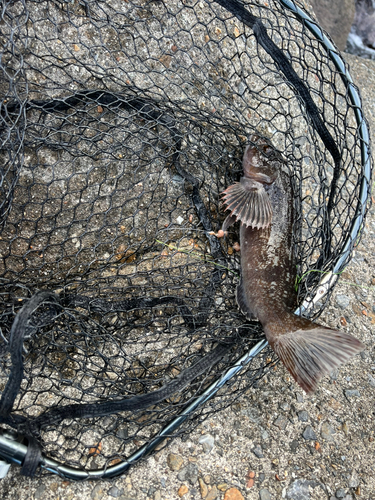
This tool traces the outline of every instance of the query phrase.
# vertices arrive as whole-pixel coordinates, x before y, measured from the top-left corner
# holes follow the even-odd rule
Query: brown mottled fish
[[[268,342],[297,383],[308,393],[314,391],[320,378],[329,373],[357,353],[364,349],[364,345],[350,334],[325,327],[292,313],[296,307],[296,293],[294,288],[296,273],[296,269],[292,246],[292,232],[294,216],[291,181],[284,162],[279,154],[260,137],[253,135],[250,139],[255,146],[247,146],[244,153],[243,162],[244,176],[236,183],[228,187],[223,193],[223,201],[231,212],[221,228],[225,231],[235,222],[240,220],[241,280],[237,288],[237,303],[243,314],[249,319],[258,319],[262,325]]]

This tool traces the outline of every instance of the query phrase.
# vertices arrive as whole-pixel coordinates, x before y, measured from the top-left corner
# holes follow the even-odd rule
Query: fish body
[[[249,319],[258,319],[262,325],[268,342],[297,383],[308,393],[314,391],[320,378],[334,369],[362,350],[365,346],[350,334],[331,329],[294,314],[297,296],[294,288],[296,275],[296,268],[292,242],[294,215],[293,194],[290,177],[286,170],[284,161],[265,141],[253,135],[251,139],[255,146],[247,146],[243,160],[244,176],[240,182],[228,187],[224,192],[224,202],[231,211],[223,225],[224,232],[236,221],[240,221],[241,279],[236,292],[239,309]]]

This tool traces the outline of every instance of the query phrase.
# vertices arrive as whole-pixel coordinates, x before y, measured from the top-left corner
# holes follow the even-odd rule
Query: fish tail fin
[[[298,384],[308,393],[315,391],[318,381],[323,377],[361,351],[365,348],[364,344],[349,334],[338,330],[334,330],[293,315],[291,322],[295,323],[296,329],[283,334],[275,335],[275,328],[271,333],[269,327],[264,329],[271,346],[282,362]]]
[[[227,210],[231,210],[230,216],[235,217],[235,220],[240,221],[247,226],[260,229],[270,225],[272,218],[272,209],[268,194],[260,182],[242,178],[242,181],[229,186],[222,194],[224,203]]]

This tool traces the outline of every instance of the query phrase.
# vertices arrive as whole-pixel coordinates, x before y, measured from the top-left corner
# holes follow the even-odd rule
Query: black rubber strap
[[[21,469],[21,474],[28,477],[32,477],[35,475],[37,467],[38,467],[42,456],[42,451],[40,446],[38,442],[33,437],[28,437],[28,445],[27,450]]]
[[[52,304],[55,309],[58,304],[58,297],[55,293],[47,291],[43,291],[35,294],[21,309],[17,314],[12,325],[10,336],[8,349],[11,356],[11,369],[8,381],[2,394],[0,401],[0,416],[7,416],[11,411],[16,397],[19,391],[23,375],[23,364],[22,351],[25,334],[30,323],[30,319],[40,305],[47,302]]]

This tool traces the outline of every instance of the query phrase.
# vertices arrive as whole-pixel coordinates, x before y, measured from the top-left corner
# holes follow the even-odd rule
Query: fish
[[[243,155],[243,176],[222,193],[222,202],[230,212],[223,224],[222,229],[226,235],[229,227],[236,222],[240,221],[240,246],[241,278],[236,290],[236,299],[239,309],[248,320],[257,320],[261,323],[268,343],[296,382],[308,394],[315,391],[320,379],[364,349],[364,344],[350,334],[324,326],[294,313],[297,303],[297,296],[295,285],[297,270],[295,256],[293,250],[293,232],[295,213],[291,177],[284,159],[280,153],[264,139],[253,133]]]

